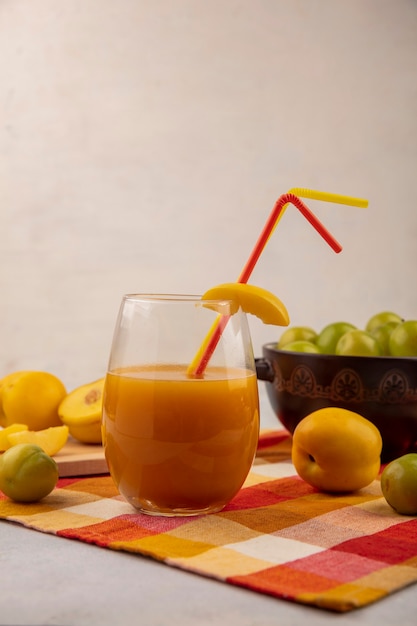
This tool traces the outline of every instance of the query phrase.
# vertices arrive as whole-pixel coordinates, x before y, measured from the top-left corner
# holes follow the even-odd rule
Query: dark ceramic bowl
[[[256,359],[257,376],[259,380],[265,381],[268,395],[272,408],[283,425],[291,434],[300,420],[310,413],[323,407],[336,406],[357,412],[375,424],[380,431],[383,441],[381,460],[385,463],[415,449],[417,438],[417,358],[339,356],[291,352],[277,349],[275,342],[262,346],[263,358]]]

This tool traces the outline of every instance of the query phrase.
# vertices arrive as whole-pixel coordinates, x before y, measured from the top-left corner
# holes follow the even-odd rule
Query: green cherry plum
[[[317,333],[313,328],[305,326],[293,326],[286,329],[282,334],[279,340],[277,345],[278,349],[283,349],[286,344],[292,343],[296,341],[308,341],[314,343],[317,337]]]
[[[389,348],[391,356],[406,357],[417,357],[417,320],[407,320],[398,325],[391,333],[389,341]]]
[[[381,354],[385,356],[390,355],[390,351],[389,344],[391,334],[394,329],[398,326],[398,322],[392,321],[377,327],[370,331],[371,335],[374,336],[380,345],[381,349]]]
[[[396,313],[391,311],[383,311],[373,315],[367,322],[364,329],[368,332],[371,332],[378,327],[386,324],[390,322],[396,322],[397,324],[403,322],[403,318]]]
[[[390,462],[384,469],[381,475],[381,487],[383,495],[387,502],[397,513],[405,515],[417,515],[417,453],[408,453]]]
[[[18,502],[37,502],[49,494],[55,487],[59,476],[58,467],[54,459],[47,455],[39,445],[21,443],[11,447],[0,456],[0,490],[8,497]]]
[[[341,336],[347,332],[356,328],[353,324],[341,321],[331,323],[324,327],[319,334],[315,342],[321,353],[326,354],[335,354],[336,346]]]
[[[355,329],[349,331],[342,336],[337,343],[335,351],[337,355],[360,356],[381,356],[381,347],[377,340],[368,332],[359,329]]]
[[[283,349],[281,350],[294,352],[313,353],[317,354],[321,352],[319,349],[313,342],[305,340],[297,340],[299,341],[294,341],[284,345]]]

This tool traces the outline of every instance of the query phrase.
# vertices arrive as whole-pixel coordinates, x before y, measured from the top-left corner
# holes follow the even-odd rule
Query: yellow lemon
[[[75,389],[66,396],[61,402],[59,406],[58,411],[61,421],[69,427],[70,434],[76,439],[84,443],[102,443],[101,427],[103,392],[105,379],[103,378],[96,381],[81,386]]]
[[[47,496],[55,487],[59,476],[58,468],[56,462],[37,445],[24,443],[13,446],[0,456],[0,490],[8,497],[18,502],[35,502]]]
[[[58,451],[62,449],[68,440],[69,430],[65,424],[60,426],[52,427],[38,431],[22,430],[8,434],[8,441],[10,446],[14,446],[18,444],[27,443],[36,445],[43,449],[46,454],[53,457]]]
[[[282,301],[272,293],[262,288],[252,285],[244,283],[226,283],[214,287],[205,292],[202,297],[202,300],[230,300],[236,303],[236,310],[240,306],[244,312],[254,315],[261,319],[263,323],[272,325],[285,326],[289,325],[289,316],[286,308]]]
[[[26,371],[16,378],[12,378],[3,385],[2,396],[2,409],[7,421],[7,425],[18,423],[26,424],[30,430],[41,430],[53,426],[57,426],[62,424],[58,414],[58,407],[66,392],[65,386],[57,377],[47,372],[37,371]]]
[[[346,492],[355,491],[368,485],[377,477],[380,467],[380,458],[382,447],[382,439],[379,431],[374,424],[355,412],[336,407],[327,407],[312,412],[299,422],[293,433],[292,450],[292,462],[299,476],[309,484],[324,492]]]
[[[8,438],[9,434],[22,431],[27,431],[28,429],[27,425],[23,424],[18,424],[16,423],[4,428],[0,432],[0,452],[7,450],[11,445]]]
[[[0,426],[6,427],[8,424],[6,416],[3,409],[3,393],[6,386],[7,385],[16,381],[18,378],[27,373],[26,369],[25,371],[19,371],[13,372],[3,377],[0,381]]]

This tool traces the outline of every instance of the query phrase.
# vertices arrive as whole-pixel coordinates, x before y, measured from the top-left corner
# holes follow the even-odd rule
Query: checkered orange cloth
[[[366,489],[347,495],[327,495],[316,491],[297,476],[290,459],[291,440],[285,431],[262,433],[252,470],[243,488],[228,506],[217,514],[195,517],[154,517],[137,513],[118,494],[109,475],[60,479],[57,488],[40,503],[25,505],[12,502],[0,494],[0,518],[14,521],[37,530],[115,550],[121,550],[154,558],[169,565],[278,598],[341,612],[367,605],[417,580],[417,517],[398,516],[387,504],[382,496],[378,479]]]

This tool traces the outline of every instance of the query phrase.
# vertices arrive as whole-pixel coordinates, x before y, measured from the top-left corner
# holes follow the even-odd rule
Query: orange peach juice
[[[186,377],[187,366],[171,365],[122,368],[107,374],[105,388],[103,412],[103,440],[107,462],[112,476],[121,494],[134,506],[147,512],[157,511],[167,514],[219,511],[238,492],[249,472],[256,450],[259,431],[259,410],[256,374],[246,369],[215,367],[208,367],[202,379]]]

